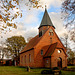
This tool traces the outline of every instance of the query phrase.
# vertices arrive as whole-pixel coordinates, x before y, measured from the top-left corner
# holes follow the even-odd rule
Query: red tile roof
[[[20,53],[22,53],[23,52],[31,49],[34,48],[35,45],[40,41],[41,37],[39,39],[39,35],[36,36],[29,41],[29,42],[25,47]]]
[[[48,48],[47,52],[45,53],[44,57],[48,57],[51,56],[55,49],[57,45],[57,42],[53,44],[47,46]]]

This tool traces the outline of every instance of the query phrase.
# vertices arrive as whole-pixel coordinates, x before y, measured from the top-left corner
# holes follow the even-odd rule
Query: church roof
[[[47,50],[44,56],[45,57],[50,57],[53,53],[57,47],[58,48],[61,49],[59,46],[58,42],[57,42],[55,43],[54,43],[50,45],[48,45],[46,46]],[[63,50],[66,56],[67,56],[67,55],[64,50]]]
[[[40,25],[39,28],[43,26],[53,26],[55,28],[53,25],[51,20],[45,7],[44,17],[43,15],[43,17]]]
[[[39,35],[36,36],[30,40],[26,46],[25,47],[20,53],[24,52],[28,50],[32,50],[30,49],[34,48],[35,45],[39,42],[42,37],[39,38]]]
[[[56,43],[49,45],[48,44],[48,49],[44,56],[44,57],[48,57],[52,55],[57,45],[57,41]],[[46,47],[47,47],[47,46],[46,45]]]

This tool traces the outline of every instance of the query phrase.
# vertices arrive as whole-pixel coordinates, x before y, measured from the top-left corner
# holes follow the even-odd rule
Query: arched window
[[[48,63],[48,59],[47,58],[46,63]]]
[[[53,30],[51,28],[49,31],[49,35],[52,36],[53,36]]]
[[[43,50],[41,50],[41,55],[43,55]]]
[[[52,44],[52,38],[50,38],[50,44]]]
[[[29,62],[31,62],[31,54],[29,54]]]
[[[40,32],[39,33],[39,37],[43,36],[42,35],[42,31]]]
[[[21,63],[23,63],[23,56],[21,56]]]
[[[26,54],[25,56],[25,64],[26,62]]]

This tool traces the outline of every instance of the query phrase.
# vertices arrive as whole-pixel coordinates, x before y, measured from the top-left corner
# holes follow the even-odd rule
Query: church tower
[[[40,37],[47,31],[50,26],[52,26],[55,30],[55,27],[53,25],[51,20],[49,16],[46,8],[45,9],[44,16],[43,17],[40,25],[38,29],[39,29],[39,37]]]

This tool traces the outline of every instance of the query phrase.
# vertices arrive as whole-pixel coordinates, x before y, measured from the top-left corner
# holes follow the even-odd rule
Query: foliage
[[[9,38],[7,38],[6,43],[8,52],[9,50],[11,54],[13,57],[18,57],[19,56],[19,52],[25,47],[26,43],[25,39],[23,38],[25,37],[19,36],[13,36]]]
[[[57,67],[53,67],[53,70],[59,70],[59,68]]]
[[[17,28],[16,22],[15,24],[13,21],[14,19],[18,18],[19,15],[21,19],[22,16],[22,12],[20,8],[20,2],[23,1],[25,2],[25,5],[31,7],[32,6],[34,8],[42,7],[39,5],[38,6],[39,0],[27,0],[29,1],[25,0],[0,0],[0,34],[3,33],[7,34],[6,33],[8,30],[10,33],[12,27],[13,28]]]
[[[53,74],[53,73],[52,69],[48,70],[43,70],[42,69],[41,74]]]
[[[0,50],[2,53],[1,54],[1,58],[3,61],[4,57],[4,56],[8,56],[9,52],[8,54],[8,50],[6,50],[5,43],[3,42],[1,42]]]
[[[75,43],[75,0],[64,0],[62,4],[62,11],[64,20],[66,24],[65,25],[68,29],[71,35],[71,41],[72,39]]]
[[[68,60],[70,60],[74,58],[75,56],[74,52],[70,49],[69,48],[67,53],[68,55]]]
[[[74,58],[75,54],[74,55],[74,50],[73,52],[69,45],[69,41],[68,43],[69,39],[69,38],[68,34],[64,34],[63,38],[61,38],[61,40],[66,48],[67,50],[67,52],[66,52],[68,56],[68,60],[72,60],[70,59]],[[73,42],[72,41],[72,43],[73,43]]]

